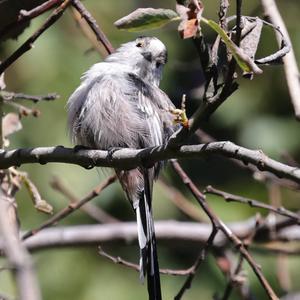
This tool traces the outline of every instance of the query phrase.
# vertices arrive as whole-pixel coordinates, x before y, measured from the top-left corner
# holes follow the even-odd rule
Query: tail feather
[[[144,170],[144,191],[141,193],[138,206],[136,208],[136,213],[138,229],[138,237],[141,255],[140,262],[140,277],[143,282],[144,278],[147,273],[147,280],[148,288],[149,300],[161,300],[162,298],[161,293],[160,278],[158,261],[153,219],[151,202],[152,196],[151,198],[152,183],[150,183],[148,170]]]

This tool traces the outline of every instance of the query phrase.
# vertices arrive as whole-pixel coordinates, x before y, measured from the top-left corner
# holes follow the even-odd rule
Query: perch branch
[[[86,168],[91,168],[97,166],[127,169],[134,168],[140,165],[149,165],[161,160],[166,160],[172,158],[198,158],[207,155],[215,154],[239,160],[245,163],[250,163],[254,165],[261,171],[268,171],[279,177],[286,178],[294,181],[300,184],[300,169],[279,162],[268,157],[261,150],[251,150],[237,145],[228,141],[223,142],[215,142],[206,144],[192,145],[185,145],[175,149],[163,146],[136,150],[134,149],[123,149],[115,151],[112,157],[107,151],[97,150],[79,150],[68,148],[61,146],[8,150],[0,150],[0,169],[5,169],[14,166],[18,166],[28,163],[38,163],[43,164],[57,162],[63,163],[76,164]]]

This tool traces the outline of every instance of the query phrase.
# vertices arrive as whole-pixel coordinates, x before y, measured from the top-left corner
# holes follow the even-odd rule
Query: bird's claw
[[[184,94],[182,98],[181,109],[172,109],[174,108],[169,109],[169,112],[174,115],[174,117],[173,122],[176,124],[181,124],[183,127],[188,128],[189,128],[189,121],[186,115],[185,105],[186,97]]]
[[[113,157],[113,154],[117,151],[122,149],[122,147],[110,147],[109,149],[108,147],[107,153],[108,151],[107,157],[109,161],[112,161]]]

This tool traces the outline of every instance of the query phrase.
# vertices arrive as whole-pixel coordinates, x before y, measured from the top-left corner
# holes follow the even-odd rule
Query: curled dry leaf
[[[2,119],[2,123],[3,137],[5,138],[14,133],[22,129],[22,125],[20,119],[18,115],[14,113],[9,113],[5,115],[6,116]]]
[[[200,32],[199,21],[201,18],[203,12],[204,6],[200,0],[191,0],[189,1],[185,1],[186,3],[181,2],[183,1],[177,1],[176,8],[176,10],[179,15],[181,19],[181,21],[178,27],[178,30],[182,38],[185,39],[189,38],[194,37]]]
[[[143,8],[139,8],[128,15],[116,21],[114,24],[118,29],[126,30],[134,32],[135,31],[140,31],[158,28],[178,19],[177,13],[170,9],[165,9]]]
[[[263,71],[257,66],[252,58],[245,53],[243,49],[239,47],[229,38],[227,34],[217,23],[212,20],[208,20],[202,17],[201,20],[203,22],[207,25],[209,26],[220,35],[227,48],[231,53],[235,59],[240,68],[243,70],[243,75],[251,75],[248,77],[252,78],[252,74],[261,74]]]
[[[0,90],[4,90],[6,87],[6,85],[4,79],[4,74],[3,72],[0,76]],[[1,60],[0,62],[1,64]]]
[[[243,27],[241,34],[241,37],[240,48],[242,48],[245,54],[246,54],[252,59],[254,59],[256,54],[261,35],[263,24],[262,20],[259,18],[252,18],[242,17]]]
[[[27,189],[34,204],[34,207],[39,211],[44,212],[42,213],[52,214],[53,212],[53,207],[46,201],[42,199],[40,194],[37,188],[30,179],[29,179],[27,175],[21,175],[22,181],[24,182],[25,186]]]

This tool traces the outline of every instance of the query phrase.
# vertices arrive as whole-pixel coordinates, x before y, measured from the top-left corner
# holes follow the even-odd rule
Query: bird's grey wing
[[[103,149],[108,149],[111,147],[120,147],[141,148],[141,139],[147,140],[149,132],[144,119],[144,115],[140,113],[135,101],[138,93],[136,88],[130,84],[126,78],[126,73],[108,74],[99,76],[88,83],[84,82],[73,94],[68,101],[69,123],[71,134],[77,143],[87,146]]]

